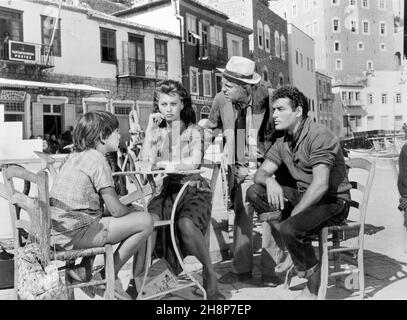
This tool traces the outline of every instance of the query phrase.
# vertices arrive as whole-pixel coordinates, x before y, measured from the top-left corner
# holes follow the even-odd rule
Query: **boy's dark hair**
[[[279,99],[287,98],[290,99],[292,110],[296,110],[297,107],[301,106],[303,111],[302,115],[303,119],[307,118],[308,117],[309,107],[308,101],[305,95],[297,88],[293,86],[284,86],[276,90],[273,94],[271,98],[271,104],[272,104]]]
[[[104,139],[110,136],[115,130],[119,128],[119,123],[115,115],[109,112],[105,111],[90,111],[83,115],[79,120],[74,130],[73,135],[73,139],[75,151],[79,152],[91,149],[94,149],[101,138]]]
[[[180,82],[173,80],[166,80],[158,83],[154,92],[154,101],[153,112],[160,112],[158,104],[159,100],[160,94],[165,94],[169,95],[178,94],[184,106],[180,113],[180,118],[184,123],[187,128],[191,123],[196,124],[196,116],[192,106],[191,100],[189,95],[187,91]],[[166,127],[166,122],[164,120],[159,127]]]

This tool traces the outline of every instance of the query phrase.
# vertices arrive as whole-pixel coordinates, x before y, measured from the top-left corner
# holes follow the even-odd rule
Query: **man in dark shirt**
[[[228,168],[228,182],[229,194],[235,214],[233,244],[233,271],[224,275],[219,279],[219,283],[233,283],[237,281],[246,281],[252,279],[253,259],[252,239],[253,229],[253,207],[244,201],[243,195],[248,186],[252,184],[253,175],[259,164],[263,162],[265,153],[274,141],[275,132],[269,106],[269,96],[268,89],[263,86],[253,87],[259,84],[261,76],[254,72],[255,63],[247,58],[234,56],[230,58],[225,69],[218,69],[223,73],[222,84],[222,92],[218,93],[214,100],[209,118],[202,121],[198,124],[208,129],[222,128],[225,139],[224,159]],[[270,255],[274,254],[274,250],[269,250],[263,246],[261,261],[262,284],[266,286],[277,286],[281,281],[275,276],[274,267],[267,263],[276,259],[279,263],[279,258],[271,259]],[[266,232],[270,229],[262,229]]]
[[[317,233],[328,223],[338,223],[346,219],[349,211],[350,193],[351,186],[348,180],[346,167],[338,139],[327,127],[313,122],[311,118],[307,116],[309,108],[306,97],[295,87],[287,86],[277,90],[272,97],[273,116],[276,130],[281,130],[286,133],[268,150],[265,161],[256,173],[254,179],[255,183],[247,192],[247,200],[251,202],[258,213],[266,212],[279,209],[281,213],[272,225],[275,242],[281,246],[285,246],[291,257],[298,276],[309,279],[307,285],[299,298],[316,298],[320,280],[320,268],[309,236]],[[287,186],[276,181],[273,175],[282,164],[286,165],[296,183],[296,187]]]

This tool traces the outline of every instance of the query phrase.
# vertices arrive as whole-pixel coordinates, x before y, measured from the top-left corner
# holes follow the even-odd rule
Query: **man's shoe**
[[[258,218],[260,222],[264,222],[268,221],[275,222],[280,222],[282,218],[282,212],[279,210],[274,210],[276,211],[267,212],[260,214],[259,214]]]
[[[220,277],[218,280],[219,283],[224,284],[232,284],[238,282],[245,282],[252,279],[252,272],[242,273],[237,274],[232,272],[228,272]]]
[[[126,293],[130,295],[133,300],[136,300],[138,296],[138,291],[134,281],[134,279],[131,279],[129,283],[128,287],[126,291]]]
[[[276,287],[284,283],[284,281],[280,278],[276,276],[264,275],[261,278],[261,282],[262,286],[267,287]]]

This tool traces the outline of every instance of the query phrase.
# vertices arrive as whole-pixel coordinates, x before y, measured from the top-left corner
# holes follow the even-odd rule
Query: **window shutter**
[[[216,36],[215,31],[216,33],[215,26],[212,26],[211,24],[210,29],[210,40],[209,40],[211,44],[215,45],[219,45],[216,42]]]
[[[43,104],[41,103],[34,103],[32,104],[33,108],[33,115],[32,113],[33,119],[33,128],[32,133],[34,136],[38,136],[39,135],[43,136]]]
[[[69,126],[74,126],[76,118],[75,104],[67,104],[65,105],[64,120],[64,126],[65,130],[68,130]]]

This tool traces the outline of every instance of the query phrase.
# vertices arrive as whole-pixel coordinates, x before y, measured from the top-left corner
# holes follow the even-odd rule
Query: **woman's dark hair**
[[[191,123],[196,124],[196,118],[194,110],[193,111],[191,100],[189,94],[180,82],[173,80],[165,80],[158,83],[155,90],[154,95],[154,101],[153,112],[160,112],[158,104],[159,100],[160,94],[165,94],[169,95],[178,94],[184,106],[180,113],[180,118],[184,123],[187,128]],[[166,122],[164,120],[159,127],[166,127]]]
[[[303,111],[302,116],[303,120],[304,119],[308,117],[309,107],[308,101],[305,95],[297,88],[293,86],[288,85],[280,88],[276,90],[273,94],[271,98],[271,104],[272,104],[279,99],[287,98],[290,99],[291,103],[292,110],[294,110],[295,111],[297,107],[301,106]]]
[[[73,135],[74,149],[78,152],[84,151],[89,149],[96,148],[97,142],[99,142],[101,138],[104,139],[110,136],[115,130],[119,128],[119,123],[115,115],[109,112],[105,111],[90,111],[83,115],[79,120],[74,130]]]

